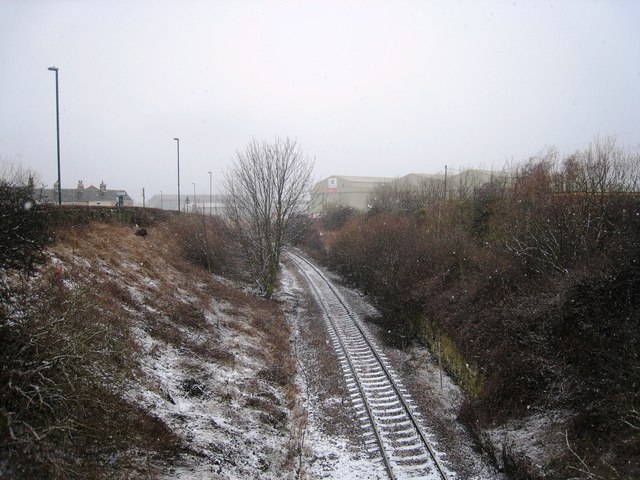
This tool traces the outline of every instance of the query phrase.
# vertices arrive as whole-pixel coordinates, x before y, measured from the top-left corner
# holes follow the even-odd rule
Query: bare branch
[[[310,188],[313,162],[304,156],[298,144],[288,138],[284,139],[277,138],[271,143],[253,139],[243,151],[237,151],[235,162],[226,174],[224,182],[226,215],[253,281],[267,298],[272,295],[276,280],[282,248],[300,235],[306,225],[304,219],[306,212],[305,198]]]

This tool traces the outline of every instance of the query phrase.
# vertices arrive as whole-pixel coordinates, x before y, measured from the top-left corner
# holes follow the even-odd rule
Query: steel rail
[[[384,443],[373,414],[371,407],[359,381],[355,366],[348,349],[345,345],[340,333],[326,304],[321,293],[308,275],[302,268],[297,268],[307,280],[310,287],[314,291],[319,304],[322,309],[334,332],[342,353],[346,360],[353,379],[358,385],[359,392],[375,437],[382,459],[385,469],[391,480],[397,480],[393,472],[390,460],[384,447]],[[288,251],[290,260],[296,265],[299,266],[297,262],[291,257],[293,255],[305,261],[305,258]]]
[[[311,280],[309,276],[293,257],[295,257],[309,266],[327,286],[341,305],[361,336],[383,373],[386,380],[389,384],[402,407],[403,413],[409,421],[415,432],[426,449],[440,477],[444,480],[449,479],[435,452],[419,424],[400,387],[395,380],[368,334],[348,306],[342,296],[321,271],[312,263],[303,256],[291,251],[287,251],[288,256],[302,274],[306,277],[309,284],[313,289],[326,316],[329,320],[339,342],[353,376],[374,431],[386,469],[391,479],[395,478],[389,458],[385,451],[384,441],[378,431],[377,424],[370,406],[362,384],[356,372],[350,355],[339,333],[331,314],[325,305],[321,293]]]

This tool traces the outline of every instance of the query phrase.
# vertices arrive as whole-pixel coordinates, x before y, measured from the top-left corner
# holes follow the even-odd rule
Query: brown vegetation
[[[32,278],[13,273],[10,279],[11,299],[3,304],[0,319],[0,445],[0,478],[94,478],[139,468],[140,457],[133,449],[134,444],[142,452],[154,452],[170,458],[179,442],[164,424],[134,404],[123,400],[122,393],[136,367],[134,357],[135,349],[129,334],[128,327],[108,296],[100,294],[71,275],[63,275],[56,265],[49,265]]]
[[[230,241],[225,229],[213,219],[144,209],[39,207],[35,210],[16,212],[17,220],[26,224],[33,212],[42,229],[26,229],[25,245],[33,246],[31,250],[4,249],[14,257],[0,265],[3,293],[0,315],[0,478],[152,478],[190,449],[188,443],[165,422],[124,393],[135,391],[139,384],[153,389],[140,366],[159,351],[156,346],[167,345],[184,356],[182,363],[187,374],[180,384],[184,396],[201,401],[216,395],[230,399],[236,394],[228,385],[212,385],[194,361],[200,359],[223,368],[233,367],[236,354],[218,340],[220,328],[255,337],[262,347],[253,352],[262,369],[245,394],[257,399],[246,403],[264,422],[281,429],[296,389],[291,383],[295,369],[288,356],[288,330],[277,305],[250,296],[213,278],[212,273],[235,272],[235,258],[224,249]],[[157,345],[146,353],[138,344],[133,331],[141,328]],[[238,329],[232,321],[212,318],[212,312],[228,308],[236,312]],[[285,401],[266,409],[263,398],[280,390]],[[142,225],[148,233],[143,237],[135,234]]]
[[[417,338],[442,347],[450,370],[472,395],[460,415],[481,436],[484,429],[501,425],[510,420],[553,409],[573,412],[568,424],[565,454],[549,460],[553,478],[628,478],[640,476],[640,435],[638,422],[640,373],[640,235],[639,154],[620,150],[611,142],[602,142],[561,160],[553,151],[533,159],[510,175],[502,174],[472,193],[451,195],[401,195],[397,202],[390,198],[378,203],[375,212],[353,216],[346,222],[343,211],[335,210],[320,221],[316,234],[307,236],[308,247],[346,279],[369,292],[384,313],[385,325],[399,342]],[[540,474],[514,452],[504,451],[502,465],[526,479]]]

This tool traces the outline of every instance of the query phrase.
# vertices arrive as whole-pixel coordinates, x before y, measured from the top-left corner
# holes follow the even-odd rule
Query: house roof
[[[61,188],[61,198],[63,203],[78,203],[101,202],[116,202],[118,193],[124,190],[112,190],[108,189],[102,190],[92,185],[91,186],[81,189],[76,188],[70,189]],[[58,193],[57,189],[43,189],[42,191],[41,198],[45,201],[52,201],[54,202],[58,200]],[[125,201],[133,199],[125,192],[124,197]]]

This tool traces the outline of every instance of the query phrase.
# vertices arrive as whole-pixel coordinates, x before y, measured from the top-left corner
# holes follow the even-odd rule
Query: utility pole
[[[178,206],[178,212],[180,212],[180,147],[179,138],[174,138],[174,139],[177,143],[177,184],[178,203],[177,208]]]
[[[58,184],[58,204],[61,205],[62,204],[61,197],[61,179],[60,156],[60,140],[59,117],[59,97],[58,74],[58,68],[54,66],[47,69],[50,71],[55,71],[56,101],[56,119],[57,141],[57,162]]]
[[[444,183],[444,199],[446,202],[447,194],[447,165],[445,165]]]
[[[212,215],[212,173],[213,172],[209,171],[210,183],[209,206],[209,208],[210,218]]]

